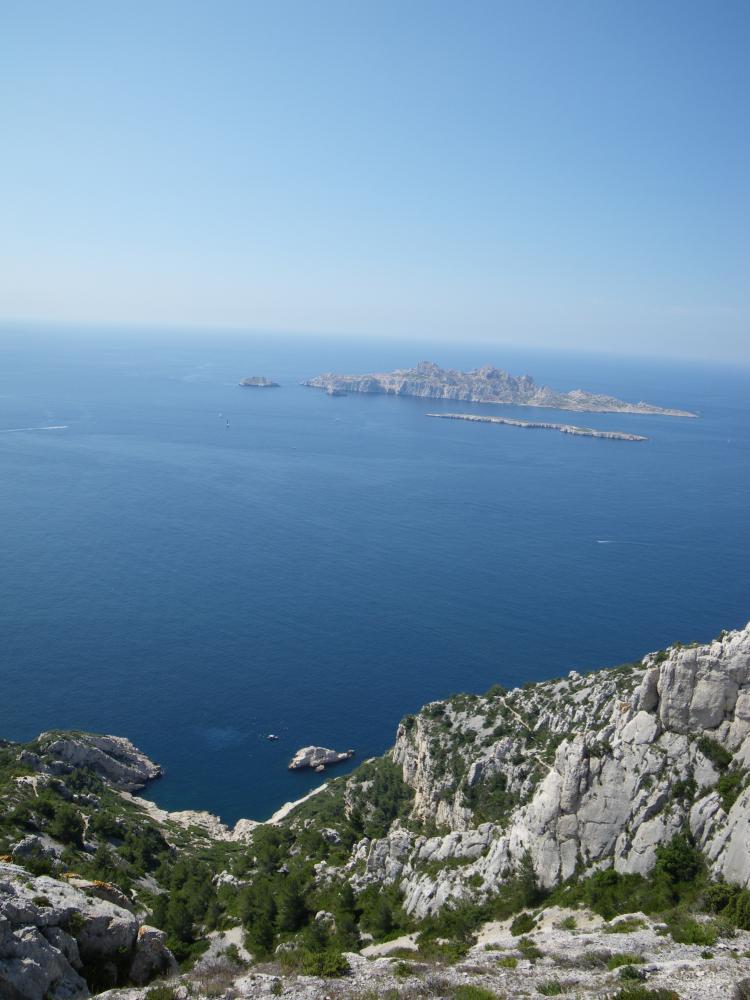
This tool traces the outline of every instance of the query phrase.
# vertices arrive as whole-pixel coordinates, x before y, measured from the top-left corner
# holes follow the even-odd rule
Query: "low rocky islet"
[[[622,432],[604,431],[567,424],[548,422],[539,422],[525,421],[499,417],[458,413],[429,413],[425,415],[432,418],[504,425],[527,429],[540,429],[557,431],[565,434],[610,440],[631,441],[636,442],[649,440],[644,436]]]

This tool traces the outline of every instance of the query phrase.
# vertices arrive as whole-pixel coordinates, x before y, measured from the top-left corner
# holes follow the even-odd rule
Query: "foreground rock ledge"
[[[76,1000],[90,996],[85,976],[93,969],[99,978],[111,968],[113,977],[125,966],[130,982],[143,985],[158,975],[177,973],[177,965],[166,946],[164,932],[141,923],[131,911],[95,894],[101,884],[77,880],[76,885],[46,876],[32,877],[22,867],[0,862],[0,999],[5,1000]]]

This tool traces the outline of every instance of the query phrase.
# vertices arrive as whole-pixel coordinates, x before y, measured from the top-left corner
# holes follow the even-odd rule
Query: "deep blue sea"
[[[207,808],[231,822],[242,816],[263,818],[322,779],[286,771],[290,754],[307,742],[357,750],[357,760],[387,749],[401,717],[433,698],[626,661],[676,640],[704,640],[750,619],[750,370],[482,347],[302,338],[4,329],[0,334],[0,736],[27,740],[46,728],[80,728],[126,735],[168,770],[149,794],[167,808]],[[532,419],[556,419],[650,435],[640,444],[569,437],[558,433],[426,419],[427,411],[459,409],[455,403],[366,395],[332,398],[297,383],[323,371],[359,372],[409,366],[425,358],[464,369],[488,361],[562,390],[578,387],[701,412],[700,420],[566,413],[464,404],[460,409]],[[279,390],[239,389],[240,377],[266,374],[283,385]]]

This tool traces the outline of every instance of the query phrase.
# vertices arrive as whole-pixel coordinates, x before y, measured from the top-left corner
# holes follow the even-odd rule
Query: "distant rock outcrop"
[[[349,759],[354,755],[354,751],[350,750],[339,752],[327,748],[312,746],[308,746],[297,751],[289,764],[289,770],[296,770],[310,768],[319,771],[324,770],[326,766],[342,762]]]
[[[570,435],[612,440],[629,441],[648,441],[647,437],[628,433],[599,430],[562,423],[524,421],[498,417],[474,414],[452,413],[428,413],[427,416],[433,418],[512,426],[517,428],[551,430]]]
[[[263,376],[250,376],[244,378],[240,381],[239,385],[243,387],[268,388],[279,387],[279,383],[273,381]]]
[[[694,412],[660,407],[643,402],[629,403],[610,396],[591,393],[578,389],[563,393],[536,384],[531,375],[514,376],[491,365],[465,372],[453,369],[443,369],[433,362],[425,361],[410,369],[400,369],[391,373],[356,375],[339,375],[328,373],[303,381],[303,385],[335,392],[377,393],[453,400],[596,412],[612,412],[689,417],[696,417]]]

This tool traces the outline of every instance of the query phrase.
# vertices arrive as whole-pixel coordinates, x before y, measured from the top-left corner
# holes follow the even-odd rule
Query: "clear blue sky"
[[[478,340],[750,360],[750,4],[745,0],[527,0],[486,2],[221,0],[128,0],[122,3],[3,0],[0,14],[0,318],[159,324]]]

